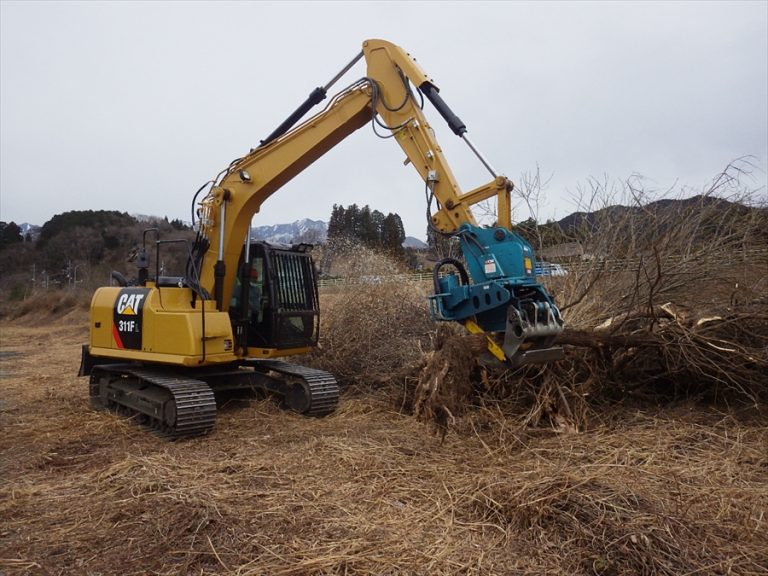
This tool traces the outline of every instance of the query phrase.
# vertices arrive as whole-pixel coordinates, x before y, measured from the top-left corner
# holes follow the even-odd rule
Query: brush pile
[[[561,431],[586,430],[590,419],[609,402],[630,398],[665,402],[690,396],[725,403],[763,404],[768,395],[768,209],[747,205],[740,196],[729,201],[713,196],[737,185],[726,173],[717,180],[710,194],[675,203],[644,203],[635,189],[635,209],[598,211],[595,219],[578,222],[571,233],[580,239],[586,259],[568,265],[570,272],[566,277],[544,279],[549,291],[556,295],[568,327],[558,342],[566,348],[566,359],[554,365],[509,371],[478,365],[475,354],[484,347],[482,339],[444,326],[427,341],[430,330],[424,292],[412,285],[394,282],[369,287],[350,286],[336,290],[324,317],[324,366],[358,384],[360,376],[399,389],[398,406],[433,424],[441,438],[464,410],[479,401],[514,401],[530,426],[545,424]],[[379,257],[377,269],[385,276],[389,265]],[[357,259],[364,270],[372,269],[367,259]]]
[[[768,393],[768,299],[760,299],[742,305],[696,313],[670,303],[659,305],[647,315],[629,320],[627,315],[610,319],[593,330],[570,329],[560,340],[560,344],[589,349],[583,359],[598,373],[594,376],[606,386],[613,386],[624,392],[656,391],[671,396],[682,393],[737,397],[754,402],[765,398]]]
[[[535,381],[540,397],[533,421],[538,422],[543,408],[562,426],[564,417],[576,428],[584,427],[585,401],[615,400],[629,396],[662,401],[689,396],[729,403],[764,404],[768,399],[768,209],[764,199],[752,197],[742,184],[744,163],[736,162],[717,177],[704,195],[686,199],[653,201],[636,180],[628,181],[620,192],[596,180],[584,195],[588,200],[580,217],[573,218],[569,229],[558,231],[581,248],[581,259],[566,263],[568,276],[545,278],[549,292],[555,294],[568,328],[558,341],[566,348],[566,358],[544,374],[532,369],[494,376],[494,390],[503,396],[519,392],[509,380]],[[623,206],[609,206],[619,193]]]
[[[729,202],[707,195],[676,204],[674,209],[660,202],[621,215],[594,221],[582,235],[591,260],[574,266],[566,279],[550,279],[551,290],[559,292],[568,329],[559,341],[571,351],[566,362],[560,368],[564,385],[570,388],[588,386],[594,394],[596,382],[603,391],[668,398],[692,395],[728,401],[765,402],[768,395],[768,208],[746,206],[743,201]],[[715,191],[733,183],[725,172],[715,184]]]
[[[306,360],[314,366],[332,372],[343,387],[355,386],[365,388],[389,382],[393,374],[421,359],[426,349],[432,348],[431,340],[435,327],[427,308],[427,292],[421,285],[410,282],[394,260],[361,245],[347,246],[334,259],[334,273],[343,276],[346,282],[342,285],[324,290],[322,299],[320,347]]]

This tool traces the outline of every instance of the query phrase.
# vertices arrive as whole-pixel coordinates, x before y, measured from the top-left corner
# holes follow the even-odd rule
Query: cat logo
[[[112,333],[115,346],[120,349],[131,349],[142,350],[143,308],[150,290],[143,288],[122,288],[119,293],[114,307]]]
[[[126,294],[124,293],[119,296],[116,306],[116,310],[117,314],[126,315],[137,315],[137,310],[141,310],[141,303],[145,296],[145,294]]]

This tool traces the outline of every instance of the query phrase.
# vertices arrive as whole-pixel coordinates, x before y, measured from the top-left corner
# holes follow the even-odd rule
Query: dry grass
[[[92,294],[78,290],[72,291],[53,289],[52,290],[36,292],[22,301],[16,302],[0,301],[0,318],[6,317],[10,320],[24,319],[26,324],[33,324],[49,322],[53,318],[61,318],[77,312],[81,313],[88,310]]]
[[[716,410],[690,404],[664,408],[613,406],[582,435],[526,426],[525,413],[486,399],[458,415],[442,442],[414,417],[401,412],[395,387],[345,395],[337,413],[324,419],[307,419],[280,411],[271,401],[223,405],[214,433],[200,439],[165,443],[116,415],[94,412],[88,407],[86,381],[75,376],[87,318],[82,313],[38,328],[6,323],[0,328],[2,359],[2,464],[0,565],[6,574],[366,574],[764,574],[768,566],[768,428],[764,414]]]
[[[435,327],[427,309],[427,291],[420,285],[390,281],[399,271],[398,266],[389,258],[363,247],[356,247],[354,251],[347,247],[342,258],[336,258],[334,270],[343,270],[346,278],[357,282],[326,290],[322,298],[320,348],[306,360],[316,367],[332,372],[343,386],[355,385],[364,387],[390,381],[392,374],[421,359],[425,351],[432,348],[431,340]]]
[[[583,281],[574,276],[558,289],[573,304],[566,313],[590,329],[607,318],[619,318],[607,337],[620,339],[570,345],[567,359],[543,370],[500,372],[478,369],[449,330],[438,337],[425,311],[425,292],[420,286],[371,281],[323,293],[322,350],[306,359],[337,374],[348,386],[336,414],[313,420],[280,411],[272,401],[233,401],[220,407],[216,429],[205,437],[168,444],[117,415],[92,411],[87,400],[87,380],[76,378],[80,345],[86,338],[87,314],[74,305],[0,324],[0,570],[6,574],[382,575],[761,575],[768,573],[768,415],[763,397],[756,394],[748,406],[733,402],[745,394],[728,386],[715,403],[701,394],[670,393],[643,380],[656,365],[675,391],[686,391],[687,378],[707,386],[707,370],[668,371],[700,356],[693,340],[686,357],[677,341],[658,347],[641,345],[653,337],[693,338],[695,324],[679,315],[664,319],[654,313],[675,276],[651,267],[638,285],[601,274],[585,293]],[[716,337],[748,348],[760,362],[768,351],[763,325],[729,321],[728,314],[746,313],[754,319],[765,313],[765,302],[729,303],[709,328],[718,327]],[[390,265],[363,253],[349,266],[370,277]],[[737,355],[718,356],[718,369],[752,377],[759,372],[736,362]]]

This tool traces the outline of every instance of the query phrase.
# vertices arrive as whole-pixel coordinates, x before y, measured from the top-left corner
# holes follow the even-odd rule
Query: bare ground
[[[213,434],[197,439],[168,444],[116,415],[92,411],[87,400],[87,380],[76,377],[81,343],[87,338],[83,311],[55,321],[45,317],[0,325],[0,474],[0,574],[277,574],[768,574],[768,419],[762,407],[739,411],[687,403],[661,407],[620,405],[594,419],[591,428],[581,433],[558,433],[548,428],[526,428],[521,417],[496,404],[476,405],[459,419],[442,441],[412,415],[400,413],[396,386],[347,391],[336,414],[323,419],[309,419],[281,411],[270,399],[223,405]]]

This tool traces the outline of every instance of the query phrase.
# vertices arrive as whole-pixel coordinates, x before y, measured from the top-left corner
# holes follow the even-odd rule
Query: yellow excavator
[[[378,134],[394,138],[424,182],[429,227],[437,234],[457,237],[463,258],[441,260],[434,268],[434,292],[428,301],[434,319],[461,323],[471,332],[485,335],[490,355],[512,366],[553,361],[563,354],[554,342],[564,325],[553,299],[535,279],[533,248],[511,229],[511,180],[497,173],[467,136],[467,128],[442,99],[438,88],[408,53],[390,42],[376,39],[364,41],[361,52],[324,86],[315,88],[305,102],[266,138],[200,188],[192,200],[196,239],[189,243],[187,268],[182,276],[164,276],[158,263],[169,242],[155,238],[155,269],[151,271],[147,234],[137,256],[138,277],[130,282],[120,273],[112,273],[117,285],[98,288],[92,298],[88,344],[83,346],[80,376],[90,376],[90,398],[94,408],[127,411],[170,438],[205,434],[214,427],[216,408],[214,391],[255,389],[279,395],[288,409],[319,417],[335,410],[340,391],[333,374],[296,365],[279,358],[305,353],[318,342],[319,312],[317,282],[309,245],[278,246],[250,240],[251,219],[273,193],[357,129],[370,124]],[[425,100],[430,102],[455,134],[463,139],[492,176],[490,182],[465,193],[460,189],[423,111]],[[367,64],[366,75],[335,94],[323,109],[305,120],[306,113],[326,99],[329,90],[362,58]],[[470,209],[474,204],[496,198],[498,219],[493,226],[479,226]]]

